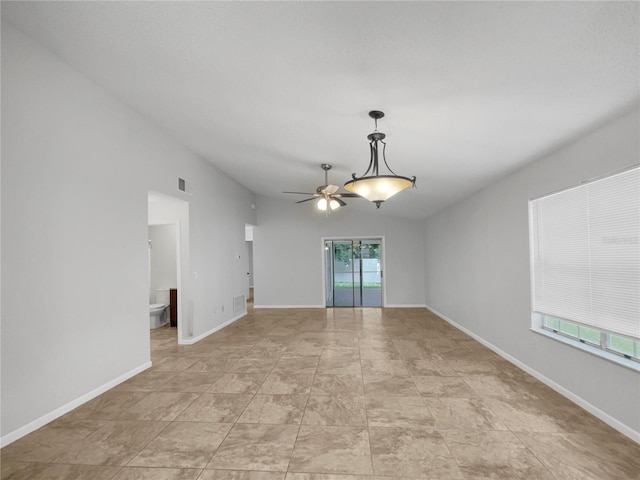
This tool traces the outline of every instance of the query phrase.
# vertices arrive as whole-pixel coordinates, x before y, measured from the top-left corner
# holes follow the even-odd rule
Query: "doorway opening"
[[[150,323],[150,330],[157,336],[163,331],[162,337],[181,344],[184,337],[192,336],[192,320],[185,308],[186,300],[190,297],[189,270],[189,202],[159,192],[148,191],[149,261],[149,299],[150,305],[168,305],[163,313],[166,317],[159,322],[164,326],[154,328],[158,323]]]
[[[245,258],[247,259],[246,263],[247,277],[247,292],[245,297],[247,300],[247,308],[253,307],[254,297],[253,265],[253,235],[255,226],[250,224],[245,224],[245,235],[246,253]]]
[[[324,281],[326,307],[382,307],[383,277],[383,238],[351,238],[349,239],[323,239],[325,271],[325,283]]]

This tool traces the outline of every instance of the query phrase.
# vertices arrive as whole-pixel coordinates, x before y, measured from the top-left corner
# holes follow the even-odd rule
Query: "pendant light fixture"
[[[348,191],[359,195],[376,204],[376,208],[380,208],[380,204],[388,199],[397,193],[410,187],[415,187],[416,177],[407,177],[396,175],[390,168],[387,163],[385,155],[386,142],[384,142],[386,135],[377,131],[377,120],[385,116],[383,111],[369,111],[369,116],[375,120],[375,131],[367,136],[370,142],[370,162],[366,171],[361,177],[357,177],[355,173],[352,174],[352,179],[344,184],[344,188]],[[386,168],[390,174],[385,174],[381,175],[379,172],[379,156],[380,148],[379,144],[382,144],[382,160]]]

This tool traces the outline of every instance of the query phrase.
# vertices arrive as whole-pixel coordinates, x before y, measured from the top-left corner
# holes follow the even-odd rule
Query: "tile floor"
[[[640,480],[640,446],[622,435],[424,309],[350,309],[300,310],[254,310],[246,317],[193,346],[177,346],[175,329],[163,328],[151,332],[153,367],[57,420],[2,449],[2,479],[215,480],[363,480],[363,476],[409,477],[439,480],[497,479],[514,480]]]

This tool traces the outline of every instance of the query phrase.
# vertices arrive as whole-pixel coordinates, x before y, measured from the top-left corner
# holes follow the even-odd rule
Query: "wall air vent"
[[[240,295],[235,297],[234,298],[234,303],[233,301],[234,309],[234,313],[238,313],[242,312],[246,310],[246,300],[244,295]]]
[[[178,190],[190,195],[191,195],[192,191],[192,183],[182,178],[178,177]]]

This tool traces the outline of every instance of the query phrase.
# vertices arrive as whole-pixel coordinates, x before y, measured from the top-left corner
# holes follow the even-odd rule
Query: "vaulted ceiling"
[[[329,179],[340,186],[354,173],[363,174],[369,159],[367,135],[374,129],[367,111],[378,108],[386,113],[378,128],[387,134],[387,160],[397,174],[418,177],[417,189],[400,193],[380,209],[389,214],[422,218],[464,197],[518,167],[545,154],[638,103],[640,71],[639,2],[1,2],[2,17],[155,124],[256,193],[294,201],[300,198],[280,194],[284,190],[311,191],[324,182],[320,163],[334,164]],[[374,205],[362,199],[352,199],[348,208],[375,209]]]

